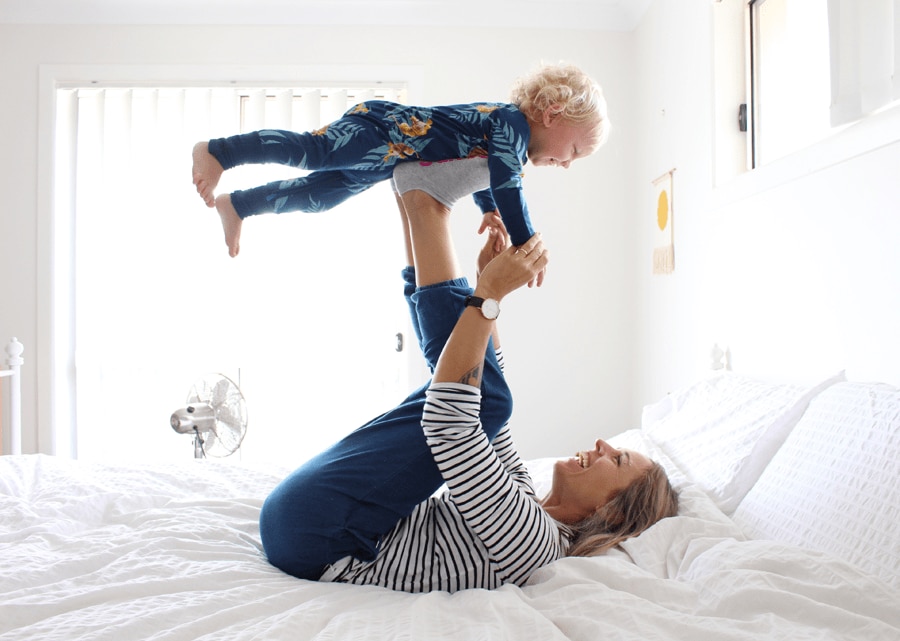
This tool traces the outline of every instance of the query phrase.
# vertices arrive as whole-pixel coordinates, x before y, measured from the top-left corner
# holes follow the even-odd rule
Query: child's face
[[[542,122],[531,122],[531,137],[528,150],[528,159],[536,166],[559,166],[567,169],[574,160],[590,155],[596,146],[593,126],[581,124],[576,125],[559,117],[554,117],[545,115]]]

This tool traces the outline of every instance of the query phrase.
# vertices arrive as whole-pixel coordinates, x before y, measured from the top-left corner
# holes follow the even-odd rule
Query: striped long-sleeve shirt
[[[481,393],[478,388],[456,383],[434,383],[428,391],[422,423],[427,441],[446,483],[446,490],[423,502],[382,539],[377,557],[368,562],[347,557],[330,566],[320,580],[377,585],[408,592],[453,591],[474,588],[493,589],[505,583],[523,585],[535,570],[563,556],[568,545],[556,522],[539,506],[531,479],[514,446],[508,426],[504,427],[491,444],[480,427],[479,414]]]

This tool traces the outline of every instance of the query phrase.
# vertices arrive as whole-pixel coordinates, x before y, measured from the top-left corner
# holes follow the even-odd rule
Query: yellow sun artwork
[[[671,274],[674,270],[674,235],[672,229],[673,202],[672,195],[674,168],[652,181],[656,197],[656,229],[654,229],[653,258],[653,274]]]
[[[668,215],[669,203],[668,192],[662,189],[659,194],[657,208],[657,221],[659,229],[664,231],[668,223]]]

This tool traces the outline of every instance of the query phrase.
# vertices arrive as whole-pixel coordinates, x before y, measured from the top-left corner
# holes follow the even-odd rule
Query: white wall
[[[569,170],[530,169],[525,185],[537,224],[554,255],[544,290],[516,294],[505,304],[503,331],[516,404],[519,443],[525,457],[567,452],[584,447],[587,438],[637,425],[641,405],[704,374],[713,341],[730,349],[735,370],[800,381],[843,367],[852,378],[900,381],[900,341],[897,337],[900,274],[894,249],[900,236],[900,146],[896,142],[837,163],[817,161],[835,154],[835,142],[716,189],[713,184],[713,10],[710,0],[656,0],[633,33],[467,29],[404,29],[402,34],[382,30],[281,27],[0,27],[0,73],[7,98],[0,103],[0,192],[5,195],[0,224],[0,338],[16,335],[25,342],[25,450],[36,451],[36,425],[48,419],[48,344],[40,319],[47,316],[45,283],[38,283],[38,193],[38,73],[40,64],[418,64],[424,72],[423,104],[504,98],[511,79],[540,60],[575,60],[603,82],[616,128],[608,147]],[[676,270],[672,276],[652,276],[650,268],[653,197],[649,181],[674,166]],[[473,209],[460,209],[455,234],[465,260],[474,254]],[[882,120],[882,127],[897,132],[897,115]]]
[[[706,356],[714,342],[730,349],[734,370],[776,379],[805,381],[846,367],[848,378],[900,383],[900,337],[897,332],[900,315],[900,269],[896,251],[900,230],[900,149],[898,139],[900,116],[896,109],[842,133],[835,139],[717,187],[713,187],[713,13],[720,6],[707,0],[656,0],[634,35],[638,58],[635,76],[641,136],[637,140],[636,192],[640,223],[637,232],[639,365],[634,398],[635,408],[695,379],[707,367]],[[674,220],[676,269],[672,276],[650,275],[648,241],[656,205],[648,182],[670,167],[676,167]]]
[[[0,104],[0,193],[5,194],[0,223],[0,338],[15,335],[26,345],[24,377],[24,451],[52,451],[47,438],[50,418],[48,230],[41,227],[40,207],[46,206],[47,196],[39,193],[39,177],[48,171],[38,150],[42,139],[38,81],[41,65],[235,65],[421,65],[424,81],[419,102],[427,104],[505,99],[512,79],[542,61],[575,61],[603,83],[611,103],[616,134],[604,150],[567,171],[549,168],[528,170],[526,186],[534,220],[552,251],[553,261],[546,285],[541,290],[521,292],[508,299],[503,316],[504,347],[516,396],[515,420],[531,427],[519,430],[517,440],[525,457],[584,449],[595,436],[617,432],[633,413],[630,398],[633,359],[633,228],[630,190],[634,144],[631,38],[628,34],[590,32],[468,29],[464,32],[437,28],[404,28],[400,34],[388,29],[275,27],[171,26],[1,26],[0,31],[0,70],[5,98]],[[477,213],[468,205],[457,213],[455,235],[464,261],[474,260]]]

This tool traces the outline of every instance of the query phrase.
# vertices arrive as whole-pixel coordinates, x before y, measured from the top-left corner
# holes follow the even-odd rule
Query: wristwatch
[[[499,303],[496,299],[488,298],[486,299],[470,295],[465,299],[465,305],[479,308],[485,319],[494,320],[499,316],[500,310]]]

